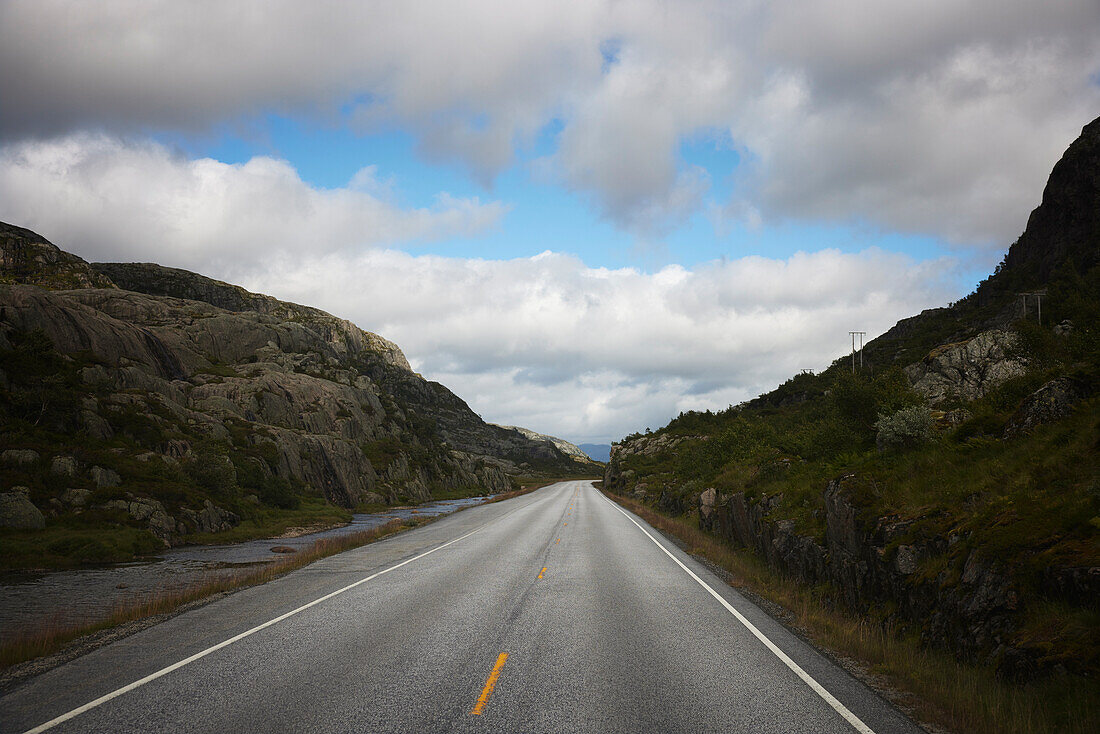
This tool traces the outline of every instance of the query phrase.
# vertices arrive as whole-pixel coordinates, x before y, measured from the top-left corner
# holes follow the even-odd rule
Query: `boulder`
[[[1057,421],[1069,415],[1077,403],[1087,396],[1087,388],[1071,378],[1059,378],[1048,382],[1025,399],[1005,427],[1004,436],[1008,438],[1029,432],[1039,425]]]
[[[69,488],[62,494],[60,499],[63,504],[73,508],[82,508],[87,504],[91,494],[90,490],[82,488]]]
[[[0,461],[6,465],[23,466],[31,465],[37,462],[40,457],[39,453],[33,450],[25,449],[8,449],[0,453]]]
[[[1054,334],[1058,336],[1067,336],[1073,332],[1075,327],[1072,321],[1067,318],[1053,328]]]
[[[1015,333],[995,329],[984,332],[966,341],[943,345],[931,351],[922,361],[904,368],[904,372],[912,387],[933,405],[950,398],[955,398],[970,401],[980,398],[993,388],[1011,378],[1025,374],[1026,364],[1011,355],[1012,348],[1016,343]]]
[[[90,471],[90,475],[93,481],[99,489],[116,487],[121,484],[121,479],[117,472],[98,466],[93,466]]]
[[[112,438],[114,434],[113,430],[107,421],[92,410],[84,410],[80,413],[85,432],[92,438],[101,441],[106,441]]]
[[[45,518],[41,511],[30,501],[25,487],[14,487],[12,492],[0,494],[0,527],[4,527],[16,529],[41,529],[45,527]]]
[[[175,534],[176,522],[167,512],[162,504],[158,501],[150,498],[128,495],[126,500],[112,500],[103,504],[101,508],[120,510],[129,514],[131,518],[144,525],[168,547],[171,536]]]
[[[78,463],[74,457],[62,455],[53,457],[51,464],[50,470],[52,474],[71,478],[76,476],[78,472]]]
[[[717,501],[717,491],[713,488],[709,488],[700,493],[699,500],[699,507],[700,523],[709,526],[713,515]]]
[[[240,523],[240,517],[236,514],[216,506],[209,500],[204,500],[203,510],[197,511],[182,507],[181,512],[194,526],[197,533],[214,533],[231,529]]]

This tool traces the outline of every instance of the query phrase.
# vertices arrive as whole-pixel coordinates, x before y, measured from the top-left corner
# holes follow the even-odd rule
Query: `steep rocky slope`
[[[594,468],[598,464],[578,446],[563,439],[538,433],[529,429],[521,427],[501,425],[499,427],[519,433],[528,439],[535,441],[542,441],[550,444],[569,457],[582,464],[590,465]]]
[[[584,467],[550,443],[484,423],[459,397],[414,373],[397,345],[317,309],[281,301],[191,273],[150,264],[99,264],[91,266],[26,229],[0,224],[2,279],[0,291],[0,442],[6,450],[0,461],[1,525],[31,529],[42,527],[31,508],[45,517],[45,529],[113,524],[150,532],[164,543],[176,543],[197,532],[224,530],[268,508],[294,509],[302,498],[320,497],[341,507],[426,500],[434,496],[509,490],[509,475],[544,472],[571,473]]]
[[[631,436],[614,446],[605,477],[606,486],[674,515],[686,514],[734,547],[750,549],[779,571],[823,590],[837,604],[967,659],[986,661],[1007,677],[1024,678],[1045,674],[1096,676],[1100,668],[1100,483],[1100,138],[1100,119],[1086,126],[1052,171],[1042,202],[996,272],[960,302],[906,319],[866,346],[863,371],[853,376],[846,356],[820,375],[796,375],[772,392],[723,412],[685,413],[652,434]],[[1021,293],[1044,293],[1041,324],[1035,297]]]

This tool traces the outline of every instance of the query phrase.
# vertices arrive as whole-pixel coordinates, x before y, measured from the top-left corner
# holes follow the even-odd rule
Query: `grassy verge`
[[[370,543],[408,528],[423,524],[429,520],[412,519],[408,520],[395,520],[378,527],[338,537],[318,539],[311,547],[259,567],[243,569],[235,575],[197,583],[185,589],[155,595],[120,606],[108,615],[98,620],[81,622],[47,622],[38,627],[19,631],[19,635],[0,648],[0,670],[24,661],[56,652],[78,638],[98,631],[151,616],[170,613],[191,602],[224,592],[264,583],[320,559]]]
[[[68,515],[51,519],[44,530],[6,530],[0,536],[0,569],[10,570],[78,568],[82,566],[131,561],[138,557],[154,555],[163,550],[162,543],[146,529],[128,525],[131,521],[127,513],[116,510],[93,509],[79,515]],[[234,528],[218,533],[186,535],[187,543],[204,545],[232,543],[277,536],[294,527],[324,528],[344,524],[351,521],[351,513],[318,497],[305,497],[296,510],[261,506]]]
[[[918,718],[956,732],[971,734],[1083,734],[1100,730],[1100,682],[1069,675],[1025,685],[1007,683],[985,668],[958,662],[952,655],[922,648],[916,639],[897,637],[876,621],[840,612],[822,589],[806,588],[772,570],[752,553],[737,551],[683,519],[671,518],[628,498],[605,491],[608,497],[630,510],[655,527],[681,540],[692,554],[699,555],[726,570],[732,577],[732,585],[752,592],[786,609],[790,621],[823,647],[859,661],[862,667],[887,681],[887,687],[903,694],[900,702]]]
[[[212,545],[234,543],[263,538],[272,538],[282,534],[293,528],[327,528],[349,523],[353,517],[351,511],[333,504],[320,497],[302,497],[298,508],[290,510],[263,507],[254,517],[245,519],[232,529],[215,533],[194,534],[185,538],[189,544]]]

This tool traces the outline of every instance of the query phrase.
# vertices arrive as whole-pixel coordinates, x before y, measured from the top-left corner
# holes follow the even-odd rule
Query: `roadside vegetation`
[[[780,620],[809,636],[828,652],[856,662],[864,679],[869,672],[877,689],[920,720],[962,734],[1088,734],[1100,728],[1100,682],[1077,676],[1063,676],[1022,685],[999,678],[990,668],[958,661],[952,654],[923,647],[916,635],[884,627],[878,618],[853,614],[838,607],[828,590],[804,586],[772,569],[753,552],[736,550],[698,527],[691,517],[671,517],[637,501],[603,490],[610,498],[682,544],[689,553],[700,556],[729,573],[729,584],[781,606]]]
[[[685,412],[661,429],[625,437],[608,473],[608,487],[623,503],[734,574],[751,589],[782,604],[826,646],[856,657],[930,704],[928,718],[959,732],[1059,732],[1100,730],[1100,603],[1093,580],[1100,556],[1100,267],[1080,276],[1065,268],[1046,283],[1042,326],[1032,315],[1011,325],[1016,341],[1009,354],[1027,369],[970,401],[951,395],[931,408],[912,388],[899,366],[918,359],[961,328],[958,318],[995,315],[1024,284],[1001,273],[1002,296],[920,320],[909,333],[868,351],[876,356],[856,375],[845,357],[820,374],[801,374],[753,401],[718,412]],[[884,538],[876,550],[890,563],[903,547],[914,550],[915,568],[889,582],[948,596],[961,586],[967,568],[991,568],[1008,581],[1009,596],[997,613],[1011,621],[981,648],[967,648],[966,621],[930,642],[921,617],[905,613],[898,601],[867,597],[827,581],[801,584],[750,550],[738,550],[731,519],[701,521],[702,493],[713,488],[719,505],[735,496],[769,521],[823,550],[829,548],[826,487],[839,485],[855,510],[854,522]],[[1048,400],[1058,413],[1034,424],[1025,420],[1039,390],[1058,383],[1075,394],[1060,405]]]

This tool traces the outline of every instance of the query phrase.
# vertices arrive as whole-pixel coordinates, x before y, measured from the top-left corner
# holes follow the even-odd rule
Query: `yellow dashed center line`
[[[498,658],[489,676],[482,692],[475,706],[471,712],[471,715],[481,715],[495,686],[501,670],[508,657],[508,653],[501,653]]]
[[[543,578],[543,575],[547,569],[547,567],[543,567],[539,574],[537,578],[540,580]]]

